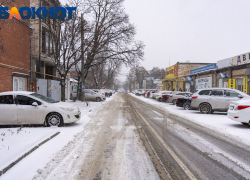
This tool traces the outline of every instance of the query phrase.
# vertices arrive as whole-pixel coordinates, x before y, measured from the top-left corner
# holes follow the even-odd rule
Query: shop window
[[[236,87],[234,87],[238,90],[243,91],[243,78],[239,78],[237,79],[236,80]]]

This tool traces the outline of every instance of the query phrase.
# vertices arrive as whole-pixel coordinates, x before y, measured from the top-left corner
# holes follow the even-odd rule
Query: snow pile
[[[88,102],[88,105],[79,101],[74,102],[72,101],[66,101],[79,107],[82,115],[80,120],[73,124],[62,127],[24,127],[20,129],[20,127],[10,128],[0,128],[0,168],[1,170],[7,166],[34,147],[57,132],[60,132],[60,134],[51,140],[47,142],[33,152],[14,166],[3,175],[2,174],[1,179],[31,179],[37,173],[37,169],[42,169],[50,159],[56,155],[59,150],[60,150],[70,142],[83,130],[90,120],[91,113],[95,110],[99,109],[108,102],[113,99],[115,95],[114,95],[104,101],[100,102]],[[30,173],[25,173],[28,171]]]

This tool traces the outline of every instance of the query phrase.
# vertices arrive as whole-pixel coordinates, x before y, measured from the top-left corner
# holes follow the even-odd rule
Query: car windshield
[[[30,95],[39,99],[45,102],[50,103],[56,103],[60,101],[56,101],[54,100],[39,94],[33,93],[34,94],[30,94]]]

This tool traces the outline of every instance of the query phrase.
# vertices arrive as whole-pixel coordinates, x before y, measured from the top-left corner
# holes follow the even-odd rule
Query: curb
[[[10,164],[2,170],[0,172],[0,176],[7,172],[7,171],[19,162],[24,158],[37,149],[42,145],[56,136],[61,132],[58,132],[56,133],[50,137],[40,143],[36,146],[20,157],[15,161]]]

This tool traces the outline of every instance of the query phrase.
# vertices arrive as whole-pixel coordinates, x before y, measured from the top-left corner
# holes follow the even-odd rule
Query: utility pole
[[[84,85],[85,81],[84,76],[84,25],[83,12],[81,15],[81,85],[80,83],[81,87],[81,101],[83,102],[85,99]]]

